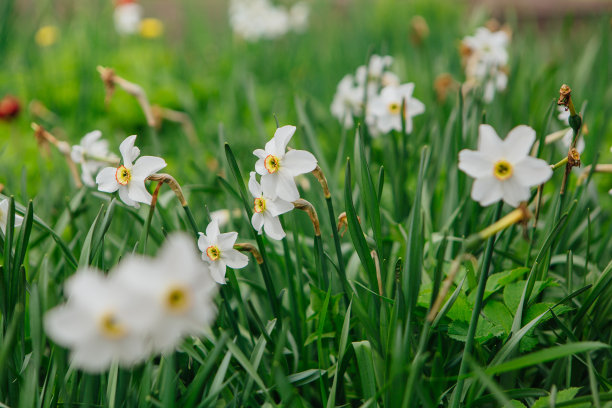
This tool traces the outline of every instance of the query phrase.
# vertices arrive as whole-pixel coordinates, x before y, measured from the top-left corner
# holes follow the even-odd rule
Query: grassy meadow
[[[232,407],[612,407],[612,194],[612,99],[612,12],[547,19],[508,9],[498,19],[511,30],[506,87],[488,104],[474,92],[461,93],[459,85],[466,81],[460,42],[492,17],[488,10],[452,0],[312,0],[308,29],[250,43],[231,33],[226,1],[141,2],[146,15],[164,23],[160,37],[122,36],[114,30],[112,1],[3,0],[0,4],[0,96],[15,95],[22,108],[14,119],[0,121],[0,200],[9,199],[0,242],[0,407],[131,406]],[[239,243],[250,244],[249,264],[241,269],[227,269],[227,281],[214,298],[216,316],[203,335],[186,335],[179,345],[128,367],[115,363],[95,374],[71,364],[70,350],[56,343],[45,331],[45,313],[66,301],[65,281],[89,265],[107,273],[131,255],[157,256],[169,236],[180,230],[196,240],[217,210],[229,210],[220,232],[237,231]],[[77,184],[61,150],[35,136],[33,121],[61,141],[75,146],[86,133],[99,129],[116,156],[123,140],[134,133],[142,155],[162,157],[168,165],[163,169],[179,183],[187,203],[181,203],[171,188],[148,180],[147,189],[156,196],[156,206],[129,207],[118,196]],[[460,150],[477,148],[481,123],[491,125],[503,139],[517,125],[528,125],[536,131],[535,156],[555,166],[553,176],[517,210],[501,202],[484,207],[471,198],[472,178],[458,168]],[[285,124],[298,127],[288,146],[312,152],[328,184],[328,195],[315,175],[304,174],[296,178],[301,198],[308,201],[318,216],[298,208],[279,216],[287,237],[279,241],[257,233],[251,224],[254,203],[248,189],[249,173],[255,170],[254,149],[260,149]],[[329,111],[339,81],[376,54],[393,56],[392,70],[402,83],[415,83],[414,96],[425,105],[425,112],[413,118],[413,127],[376,136],[360,117],[347,129]],[[546,137],[569,127],[558,119],[559,88],[568,83],[586,144],[578,168],[565,170],[569,149],[559,142],[546,143]],[[138,101],[117,85],[109,99],[97,66],[113,68],[115,75],[142,87],[155,112],[182,111],[182,123],[166,119],[150,127]],[[50,43],[42,46],[39,29],[44,26],[55,26]],[[488,227],[509,214],[515,218],[491,232]],[[422,16],[429,29],[416,29],[414,16]],[[24,217],[22,225],[14,228],[14,217]]]

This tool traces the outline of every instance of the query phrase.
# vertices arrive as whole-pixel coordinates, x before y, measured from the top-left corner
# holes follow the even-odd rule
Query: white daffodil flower
[[[5,199],[0,202],[0,229],[5,236],[6,230],[8,224],[9,200]],[[22,225],[23,221],[23,217],[15,213],[14,220],[14,227],[18,227]]]
[[[151,350],[145,335],[154,322],[152,314],[148,312],[148,307],[140,298],[131,293],[127,293],[124,287],[111,277],[107,277],[100,272],[92,269],[81,269],[66,281],[65,290],[68,299],[66,303],[58,306],[46,313],[44,320],[45,329],[49,337],[58,344],[71,349],[70,359],[73,366],[90,372],[96,373],[106,370],[112,362],[117,362],[123,366],[129,366],[139,363],[148,357]]]
[[[370,126],[374,126],[377,130],[383,133],[387,133],[393,130],[402,131],[402,114],[405,120],[406,133],[411,133],[413,128],[412,117],[421,114],[425,111],[425,105],[420,101],[412,97],[414,89],[414,83],[409,83],[398,86],[388,86],[382,89],[381,94],[369,102],[369,114],[371,115]],[[401,104],[405,103],[403,113]]]
[[[280,37],[284,35],[291,30],[299,32],[304,30],[307,24],[309,11],[308,6],[303,3],[297,3],[290,11],[285,7],[277,6],[273,5],[269,0],[231,0],[229,8],[229,14],[230,24],[234,33],[248,41],[257,41],[261,39],[272,39]]]
[[[252,153],[259,158],[255,165],[255,169],[261,176],[261,183],[263,190],[267,196],[274,198],[278,197],[286,201],[292,202],[299,198],[299,193],[293,177],[310,172],[316,168],[317,164],[316,158],[309,152],[302,150],[291,150],[286,152],[287,145],[295,132],[296,127],[288,125],[277,129],[273,138],[265,144],[265,150],[261,149],[257,149]]]
[[[514,207],[530,197],[530,187],[542,184],[552,177],[553,172],[549,165],[543,160],[535,158],[529,156],[529,152],[536,138],[536,133],[531,127],[523,125],[518,126],[511,130],[505,140],[501,140],[491,125],[480,125],[479,130],[478,151],[464,149],[459,154],[459,168],[470,176],[476,179],[473,184],[470,196],[484,207],[501,200]]]
[[[166,163],[162,158],[151,156],[141,156],[134,164],[133,161],[140,155],[140,150],[134,146],[136,135],[132,135],[125,139],[120,145],[120,149],[123,159],[123,164],[117,168],[109,167],[102,169],[96,178],[96,182],[100,191],[111,193],[117,191],[121,199],[125,204],[138,208],[139,206],[138,202],[147,204],[151,203],[152,196],[147,190],[144,183],[147,177],[165,167]]]
[[[217,285],[211,275],[208,265],[202,261],[192,239],[184,233],[176,233],[169,236],[155,258],[130,257],[125,259],[114,272],[116,278],[123,287],[145,300],[149,312],[155,316],[154,322],[149,329],[149,336],[154,352],[169,352],[179,345],[185,335],[202,335],[217,315],[213,297],[217,294]]]
[[[346,75],[339,83],[331,105],[331,113],[342,123],[345,128],[353,127],[354,123],[354,116],[360,116],[362,112],[362,107],[364,100],[364,88],[359,86],[355,85],[355,81],[352,75]]]
[[[142,18],[143,12],[142,6],[141,6],[135,2],[122,2],[124,3],[117,5],[114,11],[114,21],[116,30],[119,34],[124,35],[134,34],[138,32]]]
[[[213,278],[217,283],[222,284],[226,283],[225,275],[227,266],[236,269],[245,267],[248,263],[248,257],[237,250],[233,248],[235,242],[238,236],[238,232],[220,233],[218,221],[214,220],[206,227],[206,234],[200,233],[198,241],[198,246],[202,254],[202,259],[210,266],[210,270]]]
[[[255,172],[251,172],[248,186],[251,193],[254,198],[254,212],[251,221],[254,228],[260,235],[265,230],[266,234],[271,238],[277,240],[283,239],[286,235],[279,220],[278,216],[288,212],[294,208],[293,204],[280,198],[272,198],[268,196],[257,181]]]
[[[91,187],[95,186],[95,181],[93,177],[100,169],[111,162],[118,162],[119,158],[115,155],[109,152],[108,144],[108,140],[100,140],[102,134],[100,130],[95,130],[86,134],[81,140],[79,145],[72,146],[71,153],[71,157],[74,162],[81,164],[81,168],[82,172],[81,177],[84,184]]]

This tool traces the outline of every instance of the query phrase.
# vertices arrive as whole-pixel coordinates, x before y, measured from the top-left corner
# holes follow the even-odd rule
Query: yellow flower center
[[[265,211],[266,207],[266,202],[264,198],[260,197],[261,198],[255,198],[254,203],[254,211],[257,213],[262,213]]]
[[[180,313],[185,311],[189,307],[190,303],[190,297],[188,291],[184,287],[176,286],[170,289],[167,293],[165,299],[167,308],[174,313]]]
[[[118,339],[124,336],[127,332],[126,328],[120,324],[117,318],[113,312],[107,312],[101,317],[100,322],[100,328],[104,336],[110,339]]]
[[[494,169],[493,173],[496,178],[501,181],[506,180],[512,176],[513,172],[513,168],[512,164],[507,161],[503,159],[498,161],[494,165]]]
[[[388,105],[388,109],[391,114],[396,115],[400,113],[401,108],[401,104],[394,102],[393,102]]]
[[[280,168],[280,161],[277,156],[272,155],[268,155],[264,160],[264,165],[267,171],[271,174],[277,172]]]
[[[118,183],[122,185],[126,185],[130,182],[131,176],[131,170],[127,168],[123,165],[122,165],[116,170],[116,174],[115,176]]]
[[[221,254],[221,252],[218,246],[212,245],[206,249],[206,253],[210,260],[215,261],[219,259]]]

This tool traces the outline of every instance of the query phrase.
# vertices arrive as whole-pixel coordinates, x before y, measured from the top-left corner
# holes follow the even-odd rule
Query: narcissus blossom
[[[6,233],[6,229],[8,221],[9,203],[9,199],[5,199],[0,202],[0,229],[4,235]],[[15,214],[14,219],[14,227],[20,227],[23,221],[23,217],[19,216],[20,215]]]
[[[149,327],[148,336],[154,351],[161,352],[172,351],[182,340],[185,336],[202,334],[206,331],[216,315],[214,300],[217,290],[217,285],[212,277],[207,264],[202,261],[192,239],[185,234],[177,233],[169,236],[155,258],[130,257],[123,261],[113,273],[122,286],[143,300],[148,308],[148,312],[154,315],[154,324]]]
[[[80,144],[72,146],[71,157],[74,162],[81,164],[81,168],[82,172],[81,177],[84,184],[88,186],[95,186],[95,181],[93,177],[100,169],[111,162],[119,162],[119,158],[115,155],[109,152],[108,141],[101,138],[102,134],[100,130],[95,130],[86,134],[81,140]]]
[[[254,198],[254,212],[251,221],[254,228],[260,235],[264,230],[270,238],[277,240],[283,239],[286,235],[279,220],[278,216],[290,211],[295,207],[292,203],[279,198],[272,198],[268,196],[256,179],[256,172],[251,172],[248,186],[251,193]]]
[[[349,128],[354,125],[354,116],[359,116],[362,112],[362,108],[364,100],[364,88],[355,84],[355,78],[351,75],[346,75],[339,83],[331,105],[331,113],[342,123],[344,127]]]
[[[198,246],[202,254],[202,258],[209,266],[213,278],[217,283],[226,284],[225,275],[227,266],[236,269],[245,267],[248,263],[248,257],[235,249],[233,247],[238,235],[237,232],[220,233],[218,221],[214,219],[207,227],[206,234],[199,233]]]
[[[415,86],[413,82],[398,86],[388,86],[383,88],[380,94],[370,102],[369,107],[368,124],[383,133],[389,133],[391,130],[402,131],[402,117],[404,117],[406,132],[411,133],[413,128],[412,117],[421,114],[425,111],[425,105],[420,101],[412,96]],[[404,109],[402,112],[402,104],[404,104]]]
[[[479,130],[478,151],[464,149],[459,154],[459,168],[470,176],[476,179],[472,185],[471,197],[483,206],[487,206],[501,200],[514,207],[518,206],[520,202],[530,198],[530,187],[542,184],[551,178],[553,172],[548,164],[543,160],[535,158],[529,156],[529,152],[536,138],[536,132],[531,128],[524,125],[518,126],[511,130],[505,140],[501,140],[491,125],[480,125]]]
[[[70,359],[73,366],[91,372],[100,372],[106,370],[113,361],[125,366],[130,366],[143,360],[151,353],[145,333],[154,322],[154,316],[148,310],[148,306],[139,297],[126,293],[125,288],[112,278],[108,278],[98,271],[87,268],[78,271],[66,281],[64,290],[68,298],[67,302],[49,311],[44,318],[44,326],[49,337],[58,344],[71,349]]]
[[[278,197],[286,201],[292,202],[299,198],[299,193],[293,177],[310,172],[316,168],[317,162],[316,158],[309,152],[302,150],[291,150],[286,152],[287,145],[295,132],[296,127],[288,125],[277,129],[274,136],[265,146],[265,150],[261,149],[257,149],[252,153],[259,158],[255,165],[255,169],[261,176],[261,183],[263,190],[267,196],[274,198]]]
[[[143,10],[141,5],[134,1],[121,1],[116,7],[113,14],[116,31],[120,34],[125,35],[134,34],[139,31],[143,14]]]
[[[165,167],[166,163],[162,158],[151,156],[142,156],[134,164],[133,161],[140,155],[140,150],[134,146],[136,135],[132,135],[125,139],[120,146],[120,150],[124,163],[117,168],[109,167],[102,169],[96,178],[96,182],[100,191],[111,193],[117,191],[121,199],[125,204],[138,208],[139,206],[138,202],[143,203],[150,204],[152,197],[146,188],[144,182],[147,177]]]
[[[307,3],[301,2],[296,3],[289,9],[283,6],[278,6],[273,4],[268,0],[230,0],[229,13],[230,24],[235,34],[248,41],[257,41],[261,39],[272,39],[283,36],[290,31],[301,32],[305,30],[308,24],[309,12],[309,7]]]

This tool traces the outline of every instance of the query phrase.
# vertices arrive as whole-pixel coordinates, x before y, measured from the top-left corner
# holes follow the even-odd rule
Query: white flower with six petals
[[[374,127],[379,131],[386,134],[392,130],[402,131],[402,115],[405,120],[406,133],[411,133],[413,128],[412,121],[412,117],[421,114],[425,111],[425,105],[417,99],[412,97],[414,89],[414,83],[409,83],[398,86],[387,86],[383,88],[380,94],[369,103],[369,125]],[[402,104],[404,104],[404,109],[402,113]]]
[[[292,203],[279,198],[271,198],[263,190],[261,185],[257,182],[255,172],[251,172],[248,186],[251,193],[254,198],[254,212],[251,221],[254,228],[260,234],[265,230],[266,234],[271,238],[277,240],[283,239],[286,235],[279,220],[278,216],[290,211],[295,207]]]
[[[143,156],[136,160],[141,151],[134,144],[137,135],[132,135],[125,139],[120,145],[120,149],[123,159],[123,164],[117,168],[109,167],[102,169],[96,178],[96,182],[100,191],[111,193],[118,191],[120,199],[126,204],[138,208],[139,206],[138,202],[150,204],[152,199],[151,195],[147,190],[144,182],[150,175],[155,173],[166,166],[166,162],[162,158],[151,156]]]
[[[206,234],[200,233],[198,241],[198,246],[202,254],[202,259],[209,265],[212,276],[215,281],[220,284],[225,284],[226,266],[236,269],[245,267],[248,263],[248,257],[237,250],[233,248],[235,242],[238,236],[237,232],[220,233],[218,221],[214,219],[206,228]]]
[[[484,124],[479,127],[478,151],[464,149],[459,154],[459,168],[470,176],[476,179],[472,186],[471,197],[483,206],[487,206],[501,200],[514,207],[530,198],[530,187],[542,184],[552,177],[552,168],[543,160],[528,156],[529,152],[536,138],[536,132],[531,128],[524,125],[518,126],[511,130],[505,140],[500,139],[493,127]]]
[[[316,158],[309,152],[302,150],[291,150],[286,152],[287,145],[295,132],[296,127],[288,125],[277,129],[273,138],[265,144],[265,150],[261,149],[257,149],[252,153],[259,158],[255,165],[255,169],[261,176],[261,183],[263,190],[269,197],[274,198],[278,197],[286,201],[292,202],[296,200],[300,197],[294,178],[295,176],[310,172],[316,168],[317,164]]]
[[[95,186],[95,181],[93,176],[99,170],[110,162],[118,162],[119,158],[115,155],[109,152],[108,144],[108,140],[100,140],[102,134],[100,130],[95,130],[86,134],[81,140],[79,145],[72,146],[71,153],[71,157],[74,162],[81,164],[82,176],[82,180],[84,184],[91,187]]]

